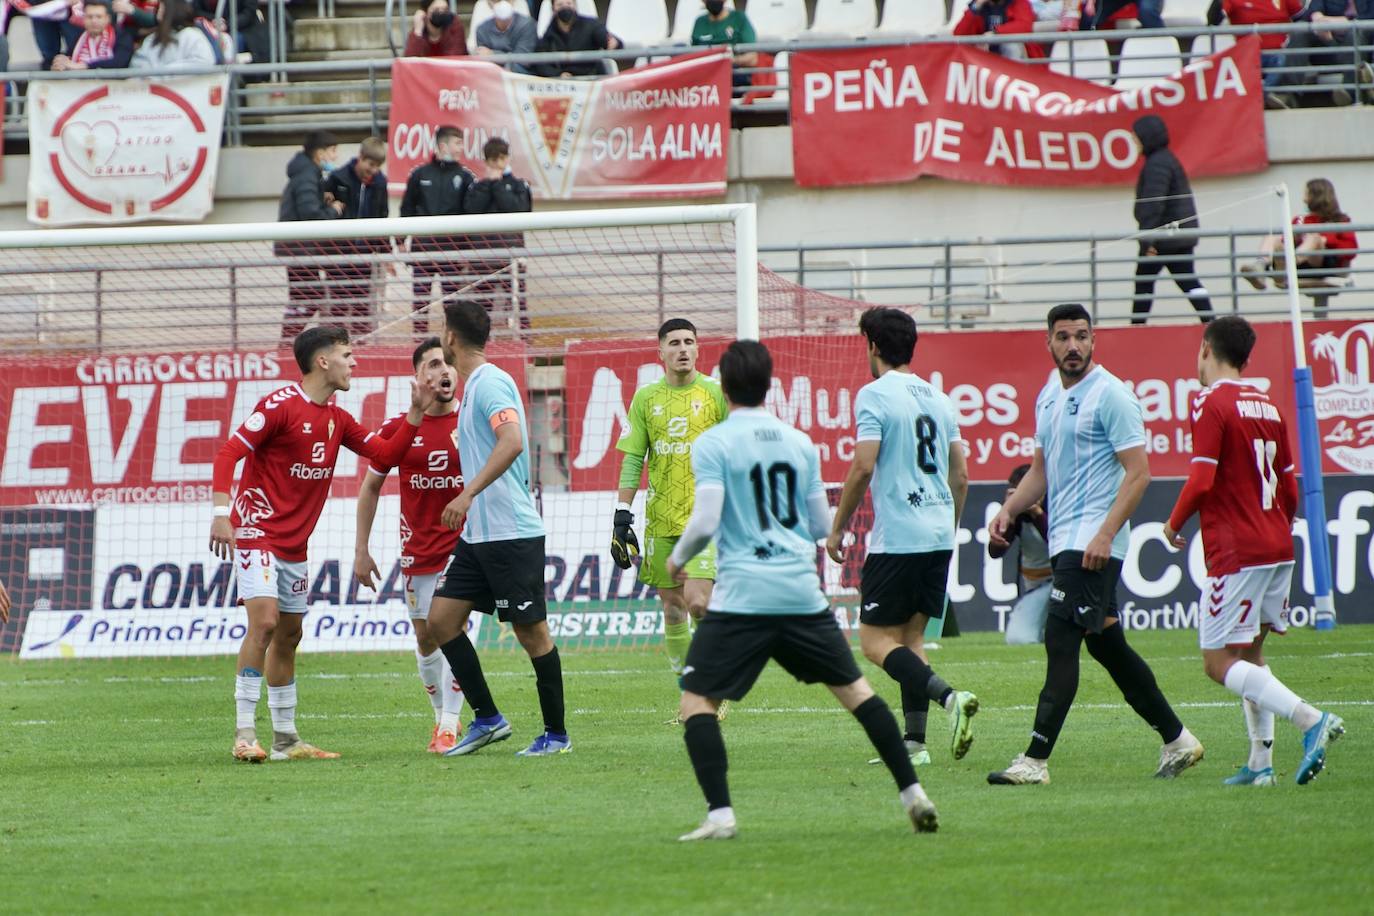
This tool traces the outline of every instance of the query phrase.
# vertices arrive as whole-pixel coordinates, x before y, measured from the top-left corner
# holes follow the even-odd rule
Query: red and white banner
[[[28,220],[41,226],[56,226],[89,223],[118,224],[148,221],[199,221],[211,212],[228,84],[228,75],[105,81],[32,81],[27,97],[31,157],[28,188]]]
[[[1196,59],[1173,76],[1119,91],[963,45],[945,44],[794,52],[791,58],[791,116],[796,183],[806,187],[904,182],[926,175],[985,184],[1045,186],[1128,184],[1135,180],[1141,158],[1130,125],[1143,114],[1159,114],[1170,128],[1171,147],[1192,177],[1262,171],[1267,165],[1258,37],[1246,36],[1224,52]]]
[[[5,436],[0,465],[0,506],[76,506],[135,505],[209,501],[214,457],[220,446],[264,396],[300,378],[291,356],[270,352],[169,352],[84,358],[65,363],[46,354],[38,358],[0,357],[0,427]],[[408,407],[413,373],[409,348],[375,348],[359,353],[349,391],[337,393],[334,401],[372,429]],[[354,497],[365,466],[352,452],[341,450],[335,471],[333,495]],[[521,345],[502,344],[489,348],[491,361],[512,373],[524,395],[524,351]]]
[[[952,397],[969,450],[970,475],[974,481],[1004,481],[1014,468],[1033,456],[1034,400],[1055,371],[1045,348],[1044,332],[1028,331],[921,333],[914,368]],[[853,451],[855,430],[852,405],[859,388],[871,381],[864,342],[856,336],[765,338],[774,358],[774,381],[766,406],[780,417],[808,434],[821,452],[823,478],[832,484],[844,480]],[[1159,477],[1186,477],[1191,459],[1190,412],[1192,397],[1201,387],[1196,377],[1196,356],[1200,341],[1198,326],[1101,329],[1097,332],[1094,359],[1128,383],[1142,404],[1152,473]],[[567,427],[570,432],[572,486],[578,490],[610,490],[617,487],[620,457],[614,446],[626,425],[626,410],[635,389],[660,377],[663,371],[652,341],[635,344],[573,343],[565,358]],[[1374,322],[1325,322],[1306,325],[1326,473],[1374,473]],[[1258,340],[1246,374],[1267,388],[1287,417],[1296,455],[1297,441],[1291,338],[1286,323],[1258,324]],[[711,373],[728,341],[703,340],[698,368]]]
[[[459,59],[399,59],[393,62],[390,134],[392,193],[400,193],[411,170],[432,158],[436,128],[452,124],[464,130],[463,163],[479,177],[485,172],[481,147],[493,136],[510,142],[513,173],[528,180],[535,196],[546,199],[605,199],[710,196],[725,193],[732,63],[728,54],[707,52],[593,81],[548,79],[511,73],[492,63]]]

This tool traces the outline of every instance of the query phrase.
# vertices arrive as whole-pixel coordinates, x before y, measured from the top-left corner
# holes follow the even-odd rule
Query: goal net
[[[442,303],[453,298],[482,301],[494,318],[489,357],[516,377],[529,410],[532,485],[548,530],[546,578],[552,631],[564,646],[639,646],[662,638],[656,595],[610,561],[608,546],[620,454],[614,449],[634,389],[659,377],[655,330],[666,317],[687,317],[700,328],[702,370],[710,374],[730,339],[761,335],[773,345],[779,376],[769,405],[818,440],[828,481],[838,481],[852,420],[850,391],[831,391],[833,366],[822,386],[812,379],[821,349],[841,346],[860,377],[866,364],[836,336],[852,333],[859,303],[804,290],[758,267],[752,207],[735,205],[315,224],[268,224],[0,233],[0,428],[6,436],[0,466],[0,575],[14,597],[14,618],[0,633],[0,649],[31,657],[232,654],[245,631],[232,569],[207,550],[212,463],[215,452],[261,397],[298,379],[289,340],[307,325],[335,322],[349,329],[358,361],[351,388],[336,401],[372,429],[407,405],[414,344],[442,328]],[[414,643],[403,599],[395,474],[387,481],[369,541],[383,578],[375,593],[353,577],[356,498],[366,464],[344,450],[335,469],[330,499],[311,540],[305,651],[410,649]],[[486,620],[478,646],[514,646],[510,631]],[[830,569],[831,584],[841,588],[846,574]]]

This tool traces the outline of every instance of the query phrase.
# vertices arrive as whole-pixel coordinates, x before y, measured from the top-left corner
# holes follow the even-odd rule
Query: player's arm
[[[223,560],[231,560],[234,547],[234,532],[230,521],[231,509],[230,493],[238,463],[265,442],[275,433],[282,410],[265,410],[266,401],[259,403],[242,425],[222,444],[213,463],[212,482],[213,514],[209,547],[212,554]]]
[[[950,443],[947,482],[952,495],[955,527],[958,527],[967,498],[969,483],[967,463],[963,441],[957,440]]]
[[[1145,446],[1139,445],[1117,452],[1117,457],[1125,471],[1125,476],[1105,520],[1097,533],[1084,550],[1082,564],[1085,569],[1096,570],[1104,569],[1111,557],[1112,541],[1137,508],[1151,479]]]
[[[372,461],[380,466],[395,467],[401,462],[413,439],[404,424],[396,423],[388,436],[384,425],[381,435],[373,434],[350,416],[346,422],[342,440],[343,445],[355,453]],[[412,401],[404,420],[411,428],[420,428],[424,414],[435,401],[438,390],[427,382],[423,384],[411,380]]]
[[[820,464],[818,455],[813,450],[807,467],[808,484],[806,498],[806,506],[808,514],[808,529],[811,539],[817,541],[827,538],[831,528],[831,513],[829,504],[820,474]]]
[[[639,545],[633,529],[634,519],[631,506],[639,488],[648,447],[648,433],[644,415],[643,398],[640,392],[636,392],[628,412],[629,429],[617,444],[617,448],[623,455],[618,488],[617,504],[614,511],[611,550],[613,561],[622,569],[631,568],[633,556],[639,556]]]
[[[1205,399],[1200,399],[1192,406],[1190,418],[1193,449],[1189,475],[1166,524],[1163,534],[1167,543],[1178,548],[1185,546],[1185,541],[1179,533],[1187,522],[1202,506],[1215,484],[1224,434],[1222,415],[1217,409],[1207,409]]]
[[[444,524],[451,530],[457,530],[468,512],[474,498],[503,475],[517,459],[525,447],[518,414],[514,408],[504,407],[489,416],[489,422],[494,431],[496,442],[486,463],[473,477],[465,479],[463,491],[446,506],[441,517]]]
[[[1276,465],[1279,469],[1279,499],[1290,525],[1295,520],[1300,501],[1300,489],[1289,444],[1286,424],[1281,424],[1281,428]]]
[[[376,591],[380,580],[380,572],[375,560],[370,554],[369,541],[386,472],[370,467],[359,490],[355,534],[355,550],[354,575],[358,582]]]
[[[1016,519],[1032,507],[1038,505],[1045,495],[1047,488],[1043,448],[1037,447],[1034,452],[1030,468],[1014,491],[1009,494],[1001,509],[988,527],[990,549],[997,548],[1004,552],[1009,548],[1011,540],[1015,535]]]
[[[843,534],[854,513],[862,502],[872,479],[882,439],[882,422],[872,402],[871,390],[861,390],[855,401],[856,425],[856,443],[854,456],[843,486],[826,545],[827,554],[837,563],[843,562]]]

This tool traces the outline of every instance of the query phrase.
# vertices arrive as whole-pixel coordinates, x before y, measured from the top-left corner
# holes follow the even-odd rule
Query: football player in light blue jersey
[[[816,542],[829,531],[829,511],[815,449],[808,437],[777,419],[762,406],[771,383],[772,361],[767,349],[758,341],[735,341],[719,360],[721,386],[731,409],[727,420],[703,432],[694,442],[692,461],[696,489],[693,512],[666,565],[676,582],[686,580],[686,567],[714,535],[717,546],[717,584],[689,649],[681,679],[683,691],[680,708],[688,754],[709,807],[702,825],[679,839],[686,841],[728,839],[737,833],[726,776],[727,758],[717,714],[721,701],[743,699],[771,658],[803,683],[823,683],[858,720],[896,781],[902,802],[917,832],[934,832],[938,825],[936,810],[920,786],[893,715],[864,678],[822,592],[816,566]]]
[[[855,401],[857,442],[827,544],[827,552],[836,563],[844,562],[844,530],[872,484],[874,520],[861,577],[860,639],[864,655],[900,685],[906,730],[904,738],[912,760],[919,765],[931,762],[925,746],[929,702],[935,699],[950,713],[952,756],[958,760],[966,755],[972,743],[971,721],[979,702],[972,692],[954,690],[931,670],[924,648],[924,635],[929,619],[943,617],[949,568],[956,543],[956,530],[968,487],[966,459],[953,405],[946,395],[910,370],[918,335],[914,318],[899,309],[877,307],[865,311],[859,324],[874,381],[862,387]]]
[[[1090,315],[1080,304],[1056,305],[1048,314],[1048,349],[1059,371],[1037,398],[1035,448],[1031,467],[989,526],[990,545],[1004,549],[1015,518],[1048,495],[1052,581],[1045,635],[1047,669],[1028,748],[1007,769],[988,774],[993,785],[1048,784],[1048,760],[1075,696],[1079,679],[1080,648],[1085,642],[1092,657],[1105,668],[1134,711],[1159,733],[1164,744],[1155,777],[1172,778],[1202,759],[1203,747],[1180,722],[1158,686],[1151,668],[1127,643],[1117,615],[1116,590],[1129,533],[1128,522],[1150,480],[1140,404],[1120,380],[1093,361],[1094,338]]]
[[[483,305],[468,300],[445,304],[446,327],[442,339],[445,359],[465,382],[457,427],[459,455],[465,472],[464,490],[444,510],[442,521],[453,530],[465,525],[448,566],[435,591],[429,618],[430,633],[441,648],[476,717],[461,741],[443,756],[463,756],[511,736],[511,725],[498,711],[465,626],[473,609],[495,613],[502,622],[509,623],[533,665],[545,730],[519,756],[545,756],[570,752],[571,743],[566,731],[561,661],[548,629],[544,585],[544,529],[529,488],[529,438],[524,408],[516,384],[509,374],[485,360],[485,349],[490,333],[490,318]]]

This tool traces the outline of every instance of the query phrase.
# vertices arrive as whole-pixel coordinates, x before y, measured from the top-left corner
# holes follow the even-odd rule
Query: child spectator
[[[466,33],[463,23],[450,8],[448,0],[430,0],[428,6],[414,14],[412,30],[407,38],[403,52],[404,57],[443,57],[467,55]]]
[[[325,263],[323,268],[329,303],[328,315],[348,329],[351,340],[357,341],[372,333],[372,287],[377,256],[391,251],[389,238],[353,238],[323,243],[321,252],[337,257],[357,254],[362,260],[343,262],[336,259]],[[387,177],[383,171],[387,150],[385,141],[377,137],[368,137],[360,144],[359,155],[342,167],[331,170],[324,180],[324,200],[327,205],[343,204],[339,216],[343,219],[385,218],[389,216]]]
[[[70,56],[60,54],[54,59],[51,69],[59,72],[72,70],[95,69],[123,69],[129,66],[134,51],[132,31],[116,26],[109,0],[86,0],[84,7],[84,31],[76,43]]]
[[[1327,232],[1295,234],[1295,249],[1300,285],[1308,285],[1308,280],[1320,283],[1327,278],[1343,276],[1348,272],[1359,246],[1356,234],[1348,229]],[[1332,182],[1323,177],[1306,182],[1304,201],[1309,212],[1293,219],[1294,226],[1304,225],[1350,223],[1350,217],[1341,210]],[[1265,289],[1266,277],[1272,276],[1275,286],[1281,289],[1288,288],[1282,251],[1283,240],[1281,235],[1269,235],[1262,240],[1260,258],[1240,268],[1242,275],[1257,290]]]
[[[1006,537],[1007,546],[999,546],[989,543],[989,556],[996,560],[1009,552],[1011,544],[1019,538],[1020,595],[1005,626],[1005,638],[1008,645],[1026,645],[1043,642],[1053,570],[1048,547],[1048,518],[1043,499],[1015,519]],[[1030,468],[1028,463],[1015,468],[1010,476],[1007,496],[1012,494]]]
[[[964,14],[953,30],[954,35],[964,36],[1031,33],[1034,29],[1035,15],[1029,0],[972,0]],[[989,50],[1011,59],[1043,58],[1045,54],[1043,46],[1038,44],[1008,43],[990,43]]]

